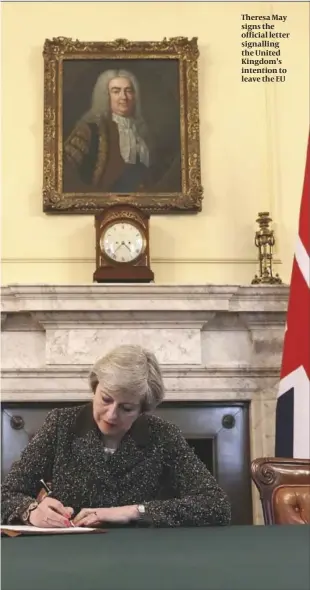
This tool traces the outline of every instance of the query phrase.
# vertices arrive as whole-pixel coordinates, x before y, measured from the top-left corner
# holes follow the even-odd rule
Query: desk
[[[104,534],[37,537],[2,538],[2,590],[303,590],[310,590],[310,527],[306,526],[244,526],[186,529],[113,529]]]

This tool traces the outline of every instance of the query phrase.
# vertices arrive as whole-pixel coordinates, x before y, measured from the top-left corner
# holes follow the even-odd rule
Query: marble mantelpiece
[[[275,406],[282,350],[288,295],[288,286],[188,285],[84,285],[8,285],[1,288],[2,318],[2,401],[68,401],[85,400],[91,397],[87,385],[88,368],[96,359],[114,346],[121,343],[138,343],[154,351],[162,366],[168,400],[250,400],[251,457],[274,454]],[[254,514],[257,522],[261,521],[259,501],[254,495]]]
[[[285,312],[287,307],[288,287],[280,285],[270,286],[208,285],[154,285],[114,285],[106,286],[94,283],[79,285],[29,285],[13,284],[1,287],[2,312],[14,312],[27,310],[66,311],[130,310],[153,310],[208,311],[212,310],[223,311]]]

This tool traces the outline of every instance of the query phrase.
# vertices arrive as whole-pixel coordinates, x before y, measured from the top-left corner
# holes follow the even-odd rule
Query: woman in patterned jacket
[[[89,381],[94,395],[92,402],[81,406],[54,410],[48,414],[42,427],[29,443],[4,480],[2,486],[2,524],[26,523],[38,527],[88,526],[131,525],[160,527],[226,525],[230,523],[230,503],[215,479],[187,443],[178,427],[150,413],[164,398],[164,387],[159,365],[154,355],[140,347],[123,345],[113,350],[97,362],[91,370]],[[51,484],[52,494],[38,502],[42,479]]]

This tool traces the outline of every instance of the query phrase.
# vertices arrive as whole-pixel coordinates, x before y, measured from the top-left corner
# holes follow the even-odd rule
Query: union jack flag
[[[275,453],[276,457],[295,458],[310,458],[310,317],[310,286],[309,281],[310,265],[310,136],[309,136],[299,222],[299,233],[295,250],[291,280],[287,319],[284,343],[281,372],[276,411],[276,444]]]

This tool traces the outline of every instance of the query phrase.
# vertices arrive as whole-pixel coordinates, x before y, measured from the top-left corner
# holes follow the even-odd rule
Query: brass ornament
[[[269,226],[272,220],[269,216],[269,212],[260,212],[256,221],[258,223],[259,227],[255,234],[255,245],[258,249],[259,275],[255,275],[250,284],[282,284],[282,281],[278,274],[273,275],[273,249],[275,242],[274,231]]]
[[[128,210],[124,209],[121,213],[121,217],[122,221],[128,221],[143,227],[144,228],[146,228],[146,220],[144,219],[133,210]],[[109,223],[116,221],[119,221],[120,217],[119,211],[117,209],[116,211],[112,210],[109,213]],[[100,225],[100,228],[106,225],[103,219]]]

